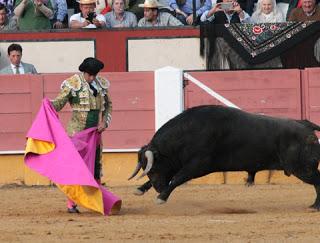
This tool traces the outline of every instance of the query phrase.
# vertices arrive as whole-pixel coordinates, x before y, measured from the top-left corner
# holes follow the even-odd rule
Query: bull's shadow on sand
[[[142,208],[143,207],[136,206],[124,207],[120,214],[125,215],[148,215],[171,216],[191,216],[206,215],[237,214],[254,214],[258,212],[256,211],[242,208],[220,207],[221,206],[216,207],[214,204],[210,204],[203,202],[197,202],[190,200],[185,200],[182,202],[177,201],[169,202],[164,205],[156,205],[150,204]]]
[[[248,187],[243,184],[233,185],[229,184],[219,185],[199,185],[185,184],[177,189],[175,194],[165,204],[157,205],[156,200],[157,192],[152,189],[146,194],[139,196],[133,195],[134,187],[126,188],[122,198],[124,198],[123,205],[120,215],[135,216],[141,215],[160,216],[168,217],[173,216],[217,216],[221,215],[228,216],[253,216],[267,214],[283,215],[285,213],[313,213],[318,211],[307,207],[312,204],[314,193],[313,188],[308,185],[303,183],[297,184],[270,184],[256,185],[253,187]]]

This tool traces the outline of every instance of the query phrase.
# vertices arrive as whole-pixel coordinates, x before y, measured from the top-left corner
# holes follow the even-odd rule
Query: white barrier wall
[[[128,39],[128,71],[148,71],[155,70],[164,66],[172,66],[186,70],[206,70],[206,60],[200,56],[199,52],[200,48],[200,38],[149,38],[147,39]]]
[[[165,67],[155,71],[155,129],[157,130],[165,123],[169,120],[182,112],[184,108],[183,82],[183,73],[181,69],[170,67]]]

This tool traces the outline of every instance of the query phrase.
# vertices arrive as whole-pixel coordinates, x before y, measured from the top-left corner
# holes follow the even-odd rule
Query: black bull
[[[236,109],[219,106],[209,105],[191,108],[176,116],[161,127],[152,138],[149,144],[142,147],[139,153],[137,166],[130,179],[137,175],[138,171],[143,167],[144,171],[141,176],[148,175],[150,180],[138,188],[138,193],[142,194],[152,186],[159,193],[157,203],[164,203],[175,188],[189,180],[206,175],[213,172],[236,171],[242,171],[255,172],[263,170],[282,169],[288,177],[292,174],[304,182],[314,185],[317,196],[312,208],[320,209],[320,174],[318,170],[318,162],[320,158],[320,144],[313,130],[320,130],[320,127],[306,120],[301,120],[284,119],[249,113]]]

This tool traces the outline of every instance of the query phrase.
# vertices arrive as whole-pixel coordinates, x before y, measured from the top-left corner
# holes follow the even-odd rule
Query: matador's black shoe
[[[68,208],[67,211],[69,213],[80,213],[80,212],[77,208],[77,206],[72,206],[72,208]]]

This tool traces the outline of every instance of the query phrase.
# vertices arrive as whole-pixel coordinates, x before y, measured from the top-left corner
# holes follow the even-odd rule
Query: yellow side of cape
[[[59,189],[66,194],[66,196],[78,204],[82,206],[104,214],[104,209],[103,205],[102,192],[97,188],[91,186],[69,185],[57,185]],[[55,144],[47,141],[43,141],[31,138],[28,137],[25,151],[25,155],[28,153],[40,154],[39,155],[48,153],[54,150]]]

